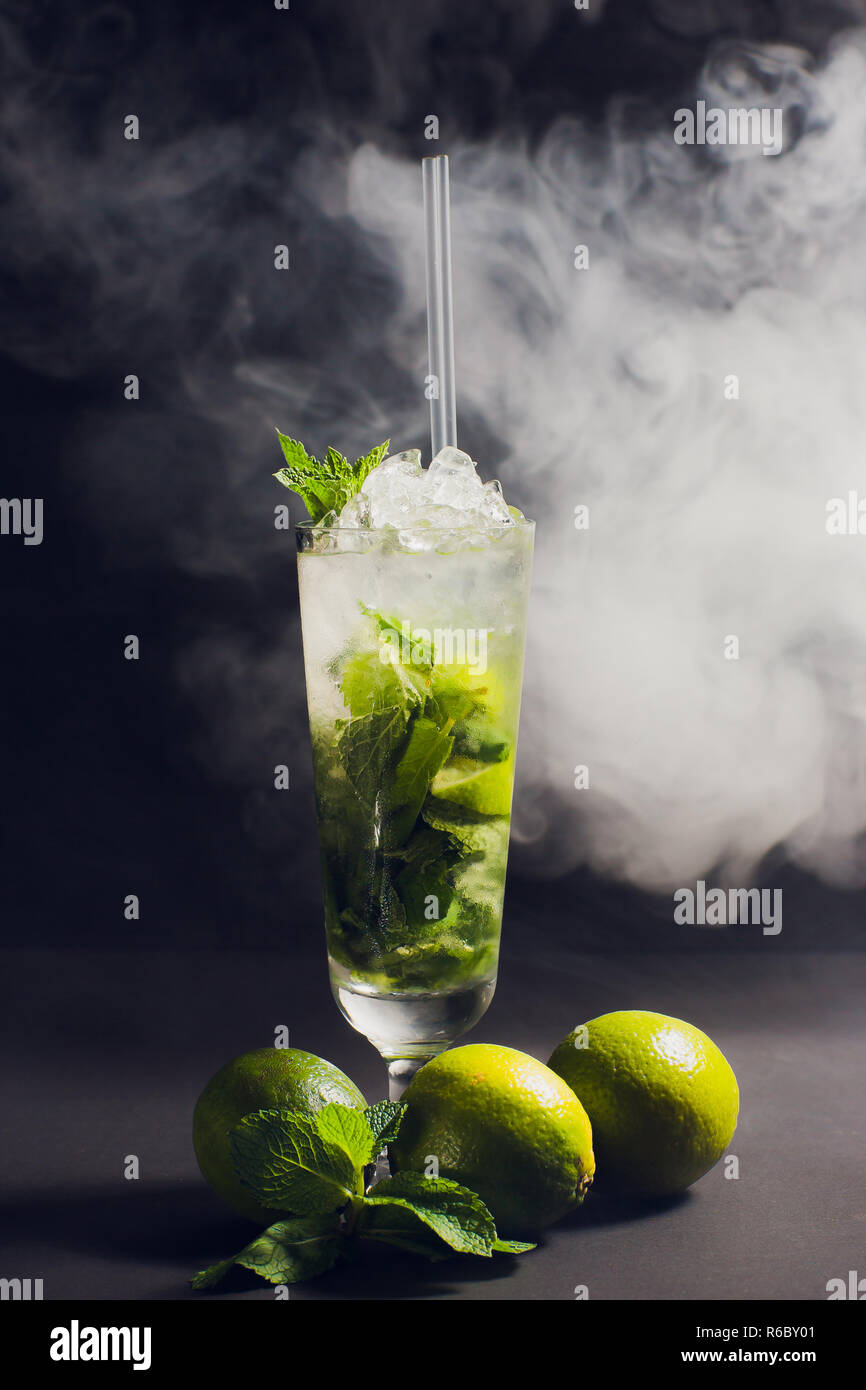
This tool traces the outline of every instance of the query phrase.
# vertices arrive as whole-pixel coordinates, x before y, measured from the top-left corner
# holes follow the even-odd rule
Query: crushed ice
[[[484,531],[496,527],[513,525],[522,518],[520,513],[506,504],[499,481],[483,483],[472,458],[455,447],[447,446],[434,457],[426,470],[422,467],[420,450],[412,449],[390,456],[368,475],[359,493],[349,500],[331,524],[338,528],[375,528],[394,527],[403,533],[419,529]]]

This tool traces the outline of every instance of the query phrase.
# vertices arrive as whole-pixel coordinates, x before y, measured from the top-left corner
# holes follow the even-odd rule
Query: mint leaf
[[[255,1272],[273,1284],[300,1282],[324,1272],[335,1264],[339,1250],[339,1229],[333,1216],[317,1215],[275,1223],[234,1258],[236,1263]]]
[[[455,873],[464,861],[465,849],[451,836],[422,824],[401,847],[385,853],[388,862],[396,865],[394,883],[404,908],[407,925],[416,932],[420,929],[428,941],[444,923],[455,897]],[[431,895],[437,899],[436,917],[432,920],[427,912]]]
[[[356,1171],[362,1168],[376,1157],[380,1147],[363,1111],[338,1103],[330,1103],[315,1114],[315,1121],[320,1135],[325,1142],[341,1147],[350,1158]]]
[[[445,865],[451,869],[460,862],[466,852],[460,842],[444,831],[436,830],[418,820],[418,827],[402,845],[385,851],[385,859],[395,867],[394,873],[407,876],[411,873],[423,874],[427,869],[437,874]]]
[[[450,834],[432,828],[422,823],[402,845],[386,852],[386,858],[390,861],[400,861],[404,866],[420,872],[431,866],[435,866],[443,859],[452,854],[461,852],[461,845]]]
[[[431,672],[432,695],[443,718],[450,718],[457,724],[478,713],[483,707],[478,698],[479,692],[467,688],[465,683],[446,669],[434,667]]]
[[[386,441],[350,465],[346,457],[330,446],[321,461],[310,455],[301,443],[283,434],[278,429],[277,433],[287,464],[273,475],[278,481],[301,496],[314,522],[318,522],[331,510],[340,511],[347,501],[358,492],[369,473],[381,463],[391,442]]]
[[[195,1274],[190,1282],[193,1288],[197,1290],[206,1289],[214,1286],[221,1281],[234,1265],[234,1256],[226,1260],[221,1261]]]
[[[497,1235],[494,1220],[479,1196],[468,1189],[446,1179],[427,1178],[418,1173],[404,1172],[378,1183],[364,1201],[359,1223],[362,1234],[370,1238],[387,1240],[397,1233],[402,1239],[423,1240],[423,1232],[419,1235],[418,1226],[426,1227],[453,1249],[463,1253],[490,1256]]]
[[[407,1107],[400,1103],[384,1100],[368,1108],[363,1114],[375,1138],[378,1150],[396,1139]]]
[[[394,660],[382,661],[379,648],[351,656],[343,665],[339,680],[343,696],[353,718],[380,711],[406,706],[410,710],[420,707],[425,697],[423,682],[417,673],[406,668]]]
[[[199,1290],[215,1287],[235,1264],[251,1270],[273,1284],[288,1284],[311,1278],[332,1267],[339,1255],[339,1231],[337,1218],[333,1215],[316,1215],[278,1222],[268,1228],[236,1255],[197,1273],[191,1281],[193,1288]]]
[[[500,858],[507,846],[508,818],[485,814],[432,795],[425,803],[422,809],[423,820],[432,828],[448,834],[471,852]]]
[[[332,1212],[345,1205],[359,1186],[360,1178],[355,1162],[342,1146],[321,1135],[314,1117],[300,1113],[277,1110],[262,1110],[246,1115],[230,1134],[230,1151],[237,1176],[262,1205],[302,1216]]]
[[[364,615],[374,622],[379,632],[380,639],[387,641],[393,651],[402,653],[406,635],[401,621],[395,617],[385,615],[359,601],[359,606]],[[410,628],[408,640],[409,651],[411,655],[412,641]],[[429,671],[429,663],[416,663],[411,664],[426,666]]]
[[[461,862],[460,851],[443,836],[445,842],[437,857],[428,861],[410,860],[395,879],[395,886],[405,910],[406,923],[417,933],[420,929],[426,939],[430,939],[448,916],[455,894],[454,873]],[[435,904],[431,903],[431,898],[435,898]]]
[[[277,431],[287,465],[276,472],[273,476],[284,485],[301,496],[314,522],[318,521],[336,506],[340,492],[340,484],[332,469],[321,463],[308,453],[301,443]]]
[[[339,913],[339,923],[347,946],[355,948],[368,969],[371,954],[387,950],[391,944],[398,944],[404,934],[405,911],[393,883],[387,860],[370,850],[365,862],[352,867],[344,882],[342,895],[346,905]]]
[[[455,1257],[456,1251],[418,1218],[411,1208],[395,1203],[382,1203],[375,1208],[365,1207],[359,1222],[358,1233],[363,1239],[359,1242],[362,1246],[367,1239],[388,1245],[405,1252],[421,1255],[432,1261],[437,1261]]]
[[[395,661],[399,660],[406,669],[410,669],[422,679],[426,693],[433,695],[442,707],[449,706],[443,717],[464,717],[467,711],[475,707],[477,701],[461,682],[432,664],[434,654],[429,631],[423,638],[418,635],[420,629],[413,630],[407,621],[386,615],[359,602],[362,612],[376,625],[381,643],[389,647]],[[457,713],[452,716],[452,707]]]
[[[353,718],[340,722],[337,745],[345,770],[359,796],[370,809],[386,804],[390,820],[385,847],[402,843],[410,833],[428,793],[431,782],[447,760],[453,748],[452,719],[442,713],[431,693],[430,666],[400,660],[407,637],[393,620],[360,603],[363,614],[377,627],[383,646],[349,655],[334,673]]]
[[[391,842],[402,843],[409,834],[427,797],[431,781],[450,755],[453,743],[450,733],[450,720],[441,730],[433,720],[419,715],[412,722],[407,742],[394,769],[393,781],[389,790],[389,798],[392,809]]]
[[[502,1253],[516,1255],[537,1248],[536,1244],[514,1240],[504,1240],[497,1238],[493,1243],[492,1249],[494,1253]]]
[[[371,812],[375,809],[389,775],[395,754],[406,736],[407,712],[404,707],[391,707],[341,723],[336,742],[341,761],[357,795]]]
[[[332,477],[346,484],[351,474],[351,469],[346,457],[332,447],[328,447],[322,467]]]

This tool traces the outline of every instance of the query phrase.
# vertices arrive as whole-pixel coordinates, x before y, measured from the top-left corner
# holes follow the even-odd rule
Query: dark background
[[[273,526],[273,421],[316,443],[330,408],[320,366],[348,371],[360,358],[369,374],[352,409],[365,448],[392,411],[422,436],[426,403],[370,352],[370,324],[391,311],[393,291],[357,227],[306,195],[322,147],[347,153],[366,140],[413,160],[431,152],[422,124],[430,110],[442,117],[442,140],[540,139],[553,120],[570,112],[601,128],[614,104],[667,113],[688,95],[714,44],[748,39],[802,45],[819,59],[835,33],[863,17],[856,5],[615,3],[581,16],[565,3],[294,4],[286,15],[263,3],[5,5],[0,16],[3,146],[0,282],[0,390],[4,495],[45,498],[45,542],[36,548],[2,537],[2,863],[8,1146],[7,1202],[18,1269],[54,1273],[53,1297],[175,1297],[187,1272],[228,1244],[190,1159],[185,1118],[205,1078],[234,1053],[270,1042],[275,1025],[289,1023],[294,1044],[330,1055],[374,1095],[381,1084],[377,1058],[340,1022],[327,990],[292,546]],[[813,1298],[858,1257],[862,1089],[858,1069],[863,897],[787,866],[781,849],[764,858],[760,880],[785,889],[785,929],[778,939],[746,927],[715,931],[673,926],[669,894],[652,894],[581,864],[556,878],[539,877],[537,860],[516,852],[509,881],[500,992],[478,1035],[544,1056],[578,1019],[616,1007],[650,1007],[692,1018],[717,1037],[752,1090],[743,1144],[772,1154],[785,1191],[769,1201],[774,1233],[756,1224],[769,1199],[757,1186],[734,1229],[751,1232],[757,1264],[735,1273],[737,1246],[719,1248],[704,1296]],[[681,1297],[694,1290],[688,1261],[730,1225],[719,1180],[694,1247],[670,1211],[656,1224],[657,1269],[636,1223],[628,1283],[605,1262],[610,1223],[630,1225],[632,1214],[596,1218],[599,1297]],[[837,1210],[818,1205],[807,1230],[783,1232],[785,1215],[814,1189],[790,1137],[804,1122],[831,1132]],[[418,1284],[418,1294],[570,1298],[572,1267],[538,1263],[515,1293],[506,1280]],[[239,365],[284,359],[311,371],[298,421],[276,375],[257,381]],[[117,1155],[146,1152],[153,1184],[130,1215]],[[489,423],[469,412],[460,441],[481,460],[497,445]],[[288,243],[296,270],[274,286],[272,246]],[[129,371],[141,376],[142,400],[124,403],[121,383]],[[141,115],[141,141],[119,138],[125,113]],[[292,791],[272,791],[272,767],[290,765]],[[141,660],[122,659],[125,634],[141,636]],[[123,920],[123,897],[140,894],[141,920]],[[360,1296],[338,1281],[324,1297]],[[511,500],[532,504],[515,475]]]
[[[377,418],[358,427],[364,441],[393,408],[423,438],[426,403],[368,351],[371,320],[387,312],[393,291],[348,218],[325,220],[308,195],[309,153],[325,144],[347,152],[366,140],[412,159],[461,141],[539,136],[556,117],[575,112],[601,123],[612,104],[633,98],[660,112],[686,97],[713,44],[739,38],[810,45],[817,56],[858,11],[850,6],[606,4],[589,20],[564,4],[295,5],[287,16],[268,6],[180,5],[7,6],[4,10],[5,205],[1,274],[3,494],[45,497],[46,537],[39,548],[3,538],[3,925],[12,942],[279,945],[317,916],[318,894],[293,557],[287,536],[273,531],[275,453],[271,421],[317,440],[329,402],[315,376],[299,420],[287,418],[278,380],[245,391],[237,366],[275,352],[289,375],[361,354]],[[516,847],[510,893],[526,892],[544,921],[579,904],[581,940],[705,946],[670,923],[670,897],[634,896],[585,870],[566,881],[520,883],[540,865]],[[819,892],[776,855],[761,881],[789,885],[785,930],[772,949],[811,944],[824,949],[858,940],[862,897]],[[495,448],[484,422],[469,414],[462,442],[482,461]],[[270,247],[289,243],[298,272],[275,278]],[[128,110],[141,116],[143,139],[125,143],[118,133]],[[423,139],[424,115],[440,111],[443,136],[435,147]],[[292,791],[271,791],[272,767],[282,761],[291,768]],[[120,906],[127,892],[141,895],[141,920],[126,924]],[[121,659],[124,635],[139,634],[143,653],[137,664]],[[122,380],[132,370],[141,377],[141,401],[123,401]],[[239,421],[214,419],[214,402],[224,396]],[[519,475],[514,472],[505,491],[526,507]],[[242,296],[248,317],[237,325],[231,305]]]

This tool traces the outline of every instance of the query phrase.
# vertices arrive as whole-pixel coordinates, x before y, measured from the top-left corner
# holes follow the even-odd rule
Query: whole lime
[[[392,1169],[428,1172],[457,1182],[479,1194],[494,1217],[500,1236],[533,1235],[579,1205],[592,1181],[594,1166],[591,1129],[586,1113],[568,1086],[536,1058],[500,1045],[471,1044],[441,1054],[420,1069],[401,1098],[407,1107],[396,1143],[388,1147]]]
[[[603,1015],[572,1031],[555,1050],[548,1064],[578,1095],[591,1120],[601,1185],[635,1193],[668,1194],[684,1190],[709,1170],[725,1152],[737,1125],[739,1095],[736,1077],[723,1054],[707,1035],[686,1021],[649,1011],[619,1011]]]
[[[229,1134],[246,1114],[261,1109],[283,1109],[313,1113],[332,1101],[356,1108],[365,1108],[366,1101],[354,1083],[334,1065],[312,1054],[299,1050],[268,1047],[245,1053],[223,1066],[207,1083],[196,1104],[193,1117],[193,1144],[200,1169],[206,1181],[235,1212],[265,1226],[279,1219],[280,1212],[259,1206],[235,1174],[230,1153]]]

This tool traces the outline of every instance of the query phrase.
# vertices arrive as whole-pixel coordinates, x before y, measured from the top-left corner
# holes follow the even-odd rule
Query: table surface
[[[579,1285],[594,1299],[825,1299],[827,1280],[865,1267],[866,1211],[862,1003],[866,981],[866,956],[853,952],[580,953],[561,940],[543,949],[524,923],[505,956],[496,998],[472,1040],[506,1043],[544,1059],[574,1024],[613,1008],[649,1007],[697,1022],[721,1045],[740,1079],[742,1118],[729,1150],[739,1161],[739,1177],[726,1179],[722,1163],[683,1196],[666,1202],[622,1204],[591,1193],[581,1211],[546,1233],[539,1249],[518,1259],[457,1258],[438,1264],[384,1250],[363,1266],[343,1267],[290,1292],[296,1299],[573,1299]],[[316,923],[305,952],[3,950],[4,1039],[2,1182],[3,1275],[43,1279],[45,1299],[273,1299],[273,1290],[245,1272],[235,1271],[221,1293],[194,1294],[186,1281],[195,1270],[242,1247],[254,1229],[225,1211],[198,1174],[190,1140],[191,1109],[208,1076],[234,1054],[272,1043],[274,1027],[288,1025],[292,1044],[326,1056],[351,1074],[371,1100],[384,1093],[384,1074],[377,1055],[340,1018],[328,992]],[[139,1158],[139,1180],[122,1175],[127,1154]]]

